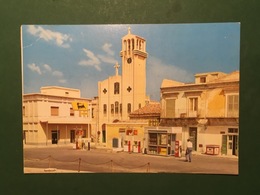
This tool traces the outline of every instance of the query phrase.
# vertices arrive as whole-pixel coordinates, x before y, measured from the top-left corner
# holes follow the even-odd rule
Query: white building
[[[115,121],[122,121],[129,120],[129,114],[135,110],[145,106],[148,100],[146,93],[146,59],[148,54],[146,52],[146,40],[139,36],[132,34],[129,27],[128,34],[122,38],[122,49],[120,53],[122,60],[122,75],[119,75],[119,70],[120,65],[118,63],[114,66],[115,70],[115,75],[111,76],[107,79],[99,82],[98,85],[99,107],[99,124],[98,124],[100,131],[99,132],[102,138],[102,142],[106,142],[106,124]]]
[[[91,99],[81,98],[80,95],[80,90],[53,86],[48,87],[42,87],[40,93],[27,94],[23,95],[23,124],[24,144],[31,144],[43,145],[56,144],[62,144],[75,143],[80,138],[88,140],[91,138],[92,133],[92,128],[95,128],[95,123],[93,119]]]

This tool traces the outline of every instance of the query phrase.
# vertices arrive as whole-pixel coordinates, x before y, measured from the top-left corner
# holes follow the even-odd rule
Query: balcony
[[[162,126],[182,126],[193,125],[197,125],[198,123],[196,118],[161,118],[160,123],[159,125]]]
[[[201,115],[201,110],[195,111],[188,111],[185,109],[176,109],[174,113],[173,112],[171,113],[167,113],[165,117],[166,118],[194,118],[201,117],[202,113]],[[164,116],[161,117],[164,118]]]
[[[201,122],[206,123],[203,125],[212,126],[237,126],[239,123],[239,118],[237,117],[215,117],[201,118],[197,118],[188,117],[184,118],[162,118],[161,117],[159,126],[184,126],[197,125],[201,125]]]
[[[51,116],[49,117],[23,117],[23,123],[33,123],[44,122],[48,122],[50,124],[83,124],[90,123],[92,121],[91,117],[85,117],[65,116]]]

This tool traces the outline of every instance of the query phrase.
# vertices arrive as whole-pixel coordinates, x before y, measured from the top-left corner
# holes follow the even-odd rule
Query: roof
[[[134,111],[130,114],[130,117],[136,116],[140,116],[141,117],[145,115],[145,116],[150,115],[150,116],[155,115],[160,115],[161,111],[161,107],[159,102],[154,102],[150,103],[139,109]]]
[[[233,72],[232,72],[224,76],[219,78],[219,79],[214,80],[211,82],[209,83],[215,83],[224,82],[239,81],[240,76],[239,71],[235,71]]]
[[[194,75],[196,77],[210,75],[225,75],[227,74],[223,72],[219,72],[215,71],[216,72],[206,72],[198,73]]]
[[[202,83],[203,84],[207,84],[210,83],[212,84],[217,83],[221,83],[230,82],[239,81],[239,75],[240,75],[238,70],[227,74],[225,73],[219,72],[201,73],[195,75],[195,77],[211,74],[220,74],[220,77],[206,83]],[[164,79],[162,82],[161,87],[162,88],[173,87],[190,86],[199,85],[196,83],[183,83],[173,80]],[[200,86],[201,84],[201,83],[199,83]]]
[[[161,87],[161,88],[168,87],[179,86],[184,85],[184,83],[173,80],[164,79],[162,82]]]

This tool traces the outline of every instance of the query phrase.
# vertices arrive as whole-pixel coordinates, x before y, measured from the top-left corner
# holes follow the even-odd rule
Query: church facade
[[[132,34],[130,27],[128,30],[128,34],[122,37],[122,49],[120,52],[122,72],[122,75],[119,75],[119,70],[120,66],[117,62],[114,67],[115,69],[115,75],[109,77],[108,79],[98,82],[98,92],[99,102],[98,111],[99,109],[98,120],[99,133],[101,140],[104,144],[106,141],[106,124],[115,122],[120,121],[125,121],[129,120],[129,114],[134,111],[140,108],[145,106],[149,99],[146,94],[146,60],[148,55],[146,51],[146,40],[140,36]]]

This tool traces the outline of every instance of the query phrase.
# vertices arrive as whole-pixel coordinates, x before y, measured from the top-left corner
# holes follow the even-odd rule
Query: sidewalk
[[[23,148],[63,148],[65,147],[70,148],[76,150],[76,145],[74,144],[76,143],[70,143],[66,144],[58,144],[40,145],[29,145],[25,144],[24,143]],[[212,155],[204,153],[196,152],[198,151],[194,151],[193,150],[192,155],[197,155],[210,157],[215,158],[232,158],[236,159],[240,158],[238,156],[230,155],[222,155],[220,154],[216,155]],[[119,152],[123,152],[128,153],[128,152],[120,150],[121,151],[114,149],[108,148],[100,144],[101,145],[96,145],[95,143],[91,143],[90,146],[91,151],[94,150],[102,150],[108,152],[115,152],[115,153]],[[144,154],[142,153],[138,153],[130,152],[133,154]],[[182,153],[181,157],[185,157],[185,155],[186,154]],[[83,151],[87,151],[87,149],[88,148],[84,149],[83,150]],[[159,155],[150,155],[153,156],[161,156]],[[81,150],[83,149],[77,149],[77,150]],[[147,155],[149,155],[148,153]]]

